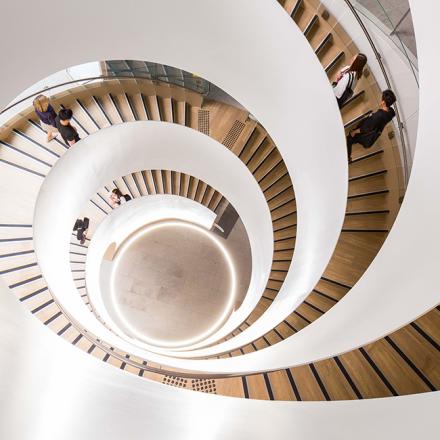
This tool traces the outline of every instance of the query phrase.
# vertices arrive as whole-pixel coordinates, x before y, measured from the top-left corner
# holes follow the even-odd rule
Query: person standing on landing
[[[395,117],[395,110],[391,107],[396,101],[396,97],[393,91],[388,89],[382,92],[382,98],[379,109],[368,117],[362,120],[358,127],[350,131],[347,137],[347,145],[348,161],[352,162],[352,144],[360,144],[365,148],[370,148],[380,136],[385,126]]]
[[[73,113],[71,109],[63,108],[65,109],[60,110],[58,115],[55,120],[58,130],[63,138],[65,142],[69,147],[73,145],[80,140],[77,130],[70,124],[71,118],[72,120]]]
[[[343,68],[336,74],[336,80],[333,84],[333,90],[338,103],[339,108],[341,108],[345,102],[349,100],[353,96],[356,85],[358,81],[363,75],[363,70],[367,62],[367,56],[359,52],[352,60],[350,65]]]
[[[35,112],[40,120],[41,125],[43,129],[47,132],[47,142],[49,142],[57,136],[58,132],[56,125],[56,119],[57,115],[53,108],[50,104],[49,98],[44,95],[40,94],[33,100],[33,104]]]

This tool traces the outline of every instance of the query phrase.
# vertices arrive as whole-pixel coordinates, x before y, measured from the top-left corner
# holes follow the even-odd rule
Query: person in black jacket
[[[74,226],[73,230],[77,232],[77,240],[81,242],[79,243],[82,245],[85,243],[89,226],[89,218],[85,217],[83,218],[85,219],[77,219],[74,225]]]
[[[393,91],[389,90],[385,90],[382,94],[382,98],[380,108],[362,121],[356,129],[350,131],[349,135],[347,137],[347,142],[348,162],[352,161],[351,153],[352,153],[352,144],[360,144],[365,148],[370,148],[375,142],[378,139],[386,125],[392,120],[395,115],[395,110],[391,107],[396,101],[396,97]]]
[[[70,122],[73,116],[72,109],[64,108],[59,111],[58,115],[55,119],[56,126],[64,141],[69,147],[73,145],[80,140],[78,133],[75,127],[72,126]]]

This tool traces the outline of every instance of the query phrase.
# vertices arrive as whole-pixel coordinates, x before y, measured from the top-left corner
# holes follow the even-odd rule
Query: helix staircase
[[[161,366],[137,358],[114,347],[98,346],[93,336],[75,327],[67,314],[62,311],[51,294],[38,267],[32,245],[32,214],[34,198],[18,201],[17,218],[28,222],[2,224],[0,270],[8,285],[39,319],[70,343],[103,360],[127,371],[174,386],[238,397],[277,400],[335,400],[380,397],[433,391],[439,388],[440,378],[437,366],[439,359],[439,307],[382,340],[334,358],[290,369],[232,378],[179,377],[179,372],[160,374]],[[253,174],[264,194],[272,215],[275,248],[271,275],[263,296],[254,311],[226,340],[243,331],[264,313],[281,287],[292,260],[296,231],[296,207],[293,186],[281,156],[267,132],[244,111],[216,102],[203,102],[200,97],[183,89],[155,85],[143,80],[115,80],[74,89],[54,99],[56,110],[64,106],[74,109],[74,121],[82,137],[111,125],[137,120],[155,120],[185,125],[213,137],[239,157]],[[304,303],[269,333],[249,344],[218,357],[238,356],[273,345],[299,331],[321,316],[342,298],[361,276],[381,247],[398,211],[399,181],[392,127],[387,129],[375,147],[365,153],[355,146],[351,170],[346,218],[336,250],[323,277]],[[28,110],[16,118],[3,133],[0,151],[0,165],[5,177],[34,189],[35,196],[43,179],[67,148],[59,139],[48,144],[33,114]],[[356,50],[348,37],[316,1],[285,1],[283,6],[303,31],[330,78]],[[215,189],[193,177],[175,171],[153,170],[122,177],[113,185],[135,197],[151,194],[177,194],[195,200],[216,212],[225,200]],[[377,106],[378,86],[370,74],[359,82],[357,92],[341,111],[346,129],[352,128]],[[97,225],[110,211],[104,192],[99,190],[85,210]],[[74,243],[72,247],[72,262],[78,289],[84,290],[82,270],[86,248]]]

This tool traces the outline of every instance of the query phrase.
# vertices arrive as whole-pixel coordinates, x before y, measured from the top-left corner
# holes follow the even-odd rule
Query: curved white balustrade
[[[93,134],[82,140],[59,160],[44,181],[36,204],[33,229],[36,254],[42,272],[52,292],[65,309],[85,328],[101,339],[128,352],[146,356],[143,350],[136,351],[133,345],[123,341],[107,330],[86,307],[79,296],[71,276],[69,260],[71,229],[91,196],[108,182],[119,176],[146,169],[164,169],[180,171],[197,177],[213,186],[235,207],[247,231],[251,250],[253,267],[247,295],[239,309],[233,313],[246,317],[257,303],[265,288],[272,264],[273,244],[272,222],[267,205],[260,188],[249,170],[234,154],[213,139],[201,133],[183,126],[151,121],[139,121],[109,127]],[[223,164],[219,167],[213,168],[211,164]],[[92,283],[92,289],[97,287]]]
[[[312,440],[325,440],[347,439],[368,440],[375,438],[407,440],[417,438],[434,438],[437,433],[438,408],[440,404],[440,392],[435,392],[402,397],[348,401],[320,402],[276,402],[231,398],[179,389],[148,380],[120,370],[76,349],[36,321],[13,296],[11,292],[0,281],[0,321],[3,327],[0,336],[0,438],[19,440],[76,440],[80,439],[137,440],[148,438],[166,440],[265,440],[269,439],[286,440],[297,438]]]
[[[334,250],[344,217],[347,189],[347,169],[345,143],[340,115],[325,73],[307,41],[282,8],[275,2],[251,2],[243,0],[225,0],[221,2],[201,0],[168,3],[160,0],[152,0],[136,3],[136,12],[120,3],[113,4],[111,10],[103,0],[92,2],[78,0],[73,8],[54,8],[49,5],[28,4],[24,15],[20,2],[4,5],[4,34],[14,36],[14,44],[0,42],[4,58],[14,61],[14,70],[5,69],[0,87],[0,102],[5,103],[33,82],[65,67],[100,59],[142,59],[176,66],[201,75],[232,95],[255,115],[268,131],[282,154],[295,188],[298,224],[294,259],[287,278],[288,285],[280,296],[280,307],[274,306],[266,312],[273,327],[295,308],[312,289],[322,274]],[[40,51],[40,41],[54,41],[53,35],[64,35],[66,22],[81,23],[81,31],[64,41],[54,57],[52,51]],[[39,39],[34,38],[34,16],[51,16],[51,26],[39,28]],[[235,313],[223,329],[214,336],[211,342],[232,330],[242,322]],[[15,31],[15,19],[21,16],[21,30],[19,36]],[[253,332],[264,333],[266,327],[256,325]],[[149,17],[149,25],[145,27],[145,17]],[[54,50],[60,42],[55,38]]]

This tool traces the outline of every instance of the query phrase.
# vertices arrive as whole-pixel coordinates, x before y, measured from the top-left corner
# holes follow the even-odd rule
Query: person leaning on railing
[[[382,92],[382,98],[379,109],[368,117],[362,120],[356,129],[351,130],[347,138],[347,145],[348,161],[352,162],[352,144],[361,144],[364,148],[368,148],[372,147],[381,134],[386,125],[394,118],[396,114],[392,106],[396,101],[396,97],[393,91],[388,89]]]

